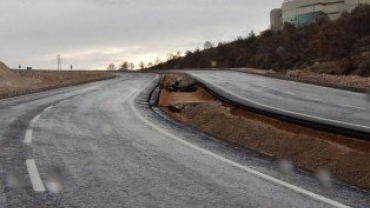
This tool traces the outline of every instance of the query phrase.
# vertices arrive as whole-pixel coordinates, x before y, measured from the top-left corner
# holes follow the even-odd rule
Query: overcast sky
[[[214,43],[230,41],[241,35],[245,36],[252,30],[259,32],[269,27],[269,13],[272,8],[279,7],[282,1],[278,0],[0,0],[0,60],[14,68],[20,64],[24,67],[31,66],[35,68],[56,69],[56,58],[59,53],[62,57],[63,68],[67,68],[71,64],[80,69],[104,69],[111,63],[120,63],[125,60],[137,63],[141,60],[146,62],[153,61],[159,56],[164,61],[167,54],[171,52],[193,50],[197,48],[202,48],[205,41],[210,41]]]

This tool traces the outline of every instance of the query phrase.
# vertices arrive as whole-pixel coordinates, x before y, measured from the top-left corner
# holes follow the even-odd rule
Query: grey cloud
[[[252,29],[259,31],[268,27],[270,9],[279,6],[280,1],[264,0],[255,1],[251,0],[115,0],[28,0],[5,0],[0,2],[0,23],[1,27],[0,40],[0,59],[13,67],[19,64],[30,65],[41,68],[55,68],[54,58],[58,53],[66,57],[81,68],[92,68],[104,66],[121,59],[135,60],[146,59],[150,56],[164,56],[168,52],[174,52],[178,50],[194,49],[201,46],[204,41],[209,40],[214,42],[234,40],[238,35],[244,35]],[[109,48],[122,48],[115,54],[88,53],[88,51],[102,51]],[[70,56],[74,54],[80,54],[75,58]],[[134,50],[123,50],[137,48]]]

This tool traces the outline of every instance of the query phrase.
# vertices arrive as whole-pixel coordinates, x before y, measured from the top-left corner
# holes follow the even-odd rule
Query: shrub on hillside
[[[345,13],[337,21],[330,21],[326,18],[320,18],[316,23],[297,28],[294,25],[286,23],[282,31],[276,32],[269,30],[263,32],[257,36],[252,32],[245,38],[239,38],[232,42],[225,44],[220,44],[216,47],[208,48],[202,51],[198,49],[192,53],[188,52],[185,57],[172,60],[152,67],[156,69],[179,68],[210,68],[212,62],[216,61],[217,67],[222,68],[247,67],[281,70],[305,67],[310,66],[317,62],[339,61],[348,63],[342,73],[349,74],[360,71],[358,69],[361,62],[355,61],[353,57],[364,51],[370,50],[370,5],[363,5],[356,8],[351,14]],[[365,66],[361,66],[362,75],[370,73],[363,71]]]

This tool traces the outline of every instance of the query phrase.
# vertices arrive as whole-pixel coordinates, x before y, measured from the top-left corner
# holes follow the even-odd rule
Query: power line
[[[60,70],[61,70],[61,56],[59,55],[57,55],[57,69]]]

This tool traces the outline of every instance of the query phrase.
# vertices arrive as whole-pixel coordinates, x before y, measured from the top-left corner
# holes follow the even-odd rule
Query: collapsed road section
[[[294,164],[300,167],[316,172],[319,176],[326,172],[332,174],[337,178],[348,183],[368,188],[370,188],[370,180],[368,176],[370,172],[370,144],[369,142],[346,136],[325,132],[288,122],[275,119],[239,108],[228,103],[221,101],[213,96],[197,84],[197,82],[185,75],[181,74],[167,74],[161,84],[161,89],[158,106],[171,117],[190,126],[224,140],[244,146],[269,156],[277,159],[287,169]]]
[[[208,90],[219,98],[238,106],[262,114],[279,119],[326,131],[367,140],[370,138],[370,112],[368,94],[364,93],[360,93],[308,84],[292,81],[282,80],[261,76],[244,73],[220,71],[216,72],[196,71],[187,73],[198,81]]]

